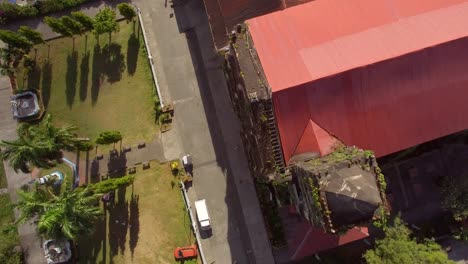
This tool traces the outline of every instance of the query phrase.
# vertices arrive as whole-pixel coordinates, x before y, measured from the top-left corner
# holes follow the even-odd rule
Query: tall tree
[[[71,16],[83,26],[85,31],[90,31],[94,29],[93,23],[93,19],[82,12],[78,11],[77,12],[73,12],[72,11]]]
[[[410,237],[411,232],[402,221],[400,218],[396,218],[392,226],[385,231],[385,238],[376,241],[376,245],[374,249],[368,250],[363,256],[368,264],[381,264],[385,263],[390,264],[415,263],[438,264],[444,264],[455,263],[448,259],[447,254],[443,251],[439,245],[432,240],[426,240],[421,243],[419,243]]]
[[[1,60],[0,61],[0,67],[1,73],[9,76],[12,92],[12,94],[15,94],[17,90],[16,71],[25,54],[29,53],[33,45],[33,43],[25,37],[15,32],[7,30],[0,30],[0,40],[6,44],[7,48],[1,48],[0,51]]]
[[[44,23],[48,25],[54,32],[67,37],[71,37],[73,34],[68,27],[64,25],[63,21],[60,19],[55,18],[51,17],[45,17],[44,19]]]
[[[68,190],[63,191],[57,196],[50,192],[39,189],[33,192],[19,191],[20,201],[17,206],[20,213],[19,222],[22,223],[31,218],[37,216],[38,218],[38,232],[45,237],[55,239],[64,238],[75,240],[80,236],[92,234],[95,222],[101,218],[103,213],[100,207],[96,206],[101,195],[96,194],[87,188],[85,189],[79,189],[75,191]]]
[[[20,26],[19,30],[18,28],[18,33],[20,34],[30,41],[33,45],[41,44],[45,43],[41,33],[27,26]]]
[[[60,19],[62,24],[73,34],[71,35],[75,35],[84,33],[85,29],[83,25],[78,21],[69,16],[62,16]]]
[[[122,3],[117,5],[119,12],[127,21],[128,22],[133,21],[133,20],[136,16],[137,15],[134,8],[130,5],[126,3]]]
[[[95,16],[93,25],[94,27],[94,31],[97,36],[104,33],[108,33],[109,35],[109,44],[111,41],[111,36],[112,32],[116,32],[119,30],[119,26],[116,20],[116,14],[114,10],[108,7],[105,7],[105,8],[99,11]]]

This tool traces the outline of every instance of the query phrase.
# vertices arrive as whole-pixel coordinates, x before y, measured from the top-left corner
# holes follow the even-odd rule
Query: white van
[[[206,204],[206,200],[204,199],[196,201],[195,202],[195,206],[198,222],[199,220],[200,228],[203,230],[207,230],[211,229],[210,219],[209,216]]]

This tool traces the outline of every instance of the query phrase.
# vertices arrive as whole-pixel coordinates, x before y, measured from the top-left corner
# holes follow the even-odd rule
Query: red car
[[[184,260],[194,258],[196,258],[198,253],[197,254],[197,249],[196,245],[190,245],[192,246],[183,247],[179,247],[175,248],[174,253],[175,260]]]

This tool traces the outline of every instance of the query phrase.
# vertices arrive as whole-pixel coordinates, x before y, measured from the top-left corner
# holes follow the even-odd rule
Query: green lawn
[[[0,189],[3,188],[7,188],[7,181],[4,168],[4,165],[2,161],[0,161]]]
[[[37,67],[32,72],[21,71],[18,75],[18,84],[20,89],[33,88],[39,88],[42,92],[46,112],[53,115],[54,123],[61,125],[76,125],[81,136],[95,138],[102,130],[118,130],[123,134],[124,144],[132,144],[138,141],[152,139],[158,131],[154,121],[153,108],[153,83],[143,45],[143,38],[138,32],[138,26],[135,26],[135,35],[133,23],[122,22],[118,33],[112,34],[112,41],[110,45],[108,35],[100,35],[99,46],[94,35],[89,33],[87,38],[83,36],[77,36],[73,42],[72,38],[61,38],[50,41],[45,44],[37,46],[37,51],[32,51],[30,56],[36,60]]]
[[[2,194],[0,197],[0,259],[0,263],[13,264],[22,263],[21,258],[21,254],[14,251],[15,246],[19,245],[18,233],[17,232],[16,225],[14,225],[14,219],[13,208],[11,204],[10,198],[8,194]]]
[[[173,253],[174,247],[194,244],[194,239],[191,234],[189,217],[186,213],[180,191],[169,169],[169,165],[153,162],[150,169],[144,170],[138,168],[134,184],[116,193],[115,205],[108,208],[105,220],[96,226],[96,234],[90,239],[85,239],[79,242],[78,247],[80,252],[79,263],[156,263],[160,264],[169,263],[174,263]],[[185,263],[196,263],[196,261],[191,262],[187,261]]]

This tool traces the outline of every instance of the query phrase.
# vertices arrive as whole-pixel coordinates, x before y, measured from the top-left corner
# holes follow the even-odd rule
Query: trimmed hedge
[[[61,11],[76,7],[83,3],[96,1],[98,0],[51,0],[39,1],[32,5],[26,5],[22,6],[15,4],[13,4],[5,0],[0,4],[0,23],[5,24],[15,20],[33,17],[49,14],[55,12]]]

